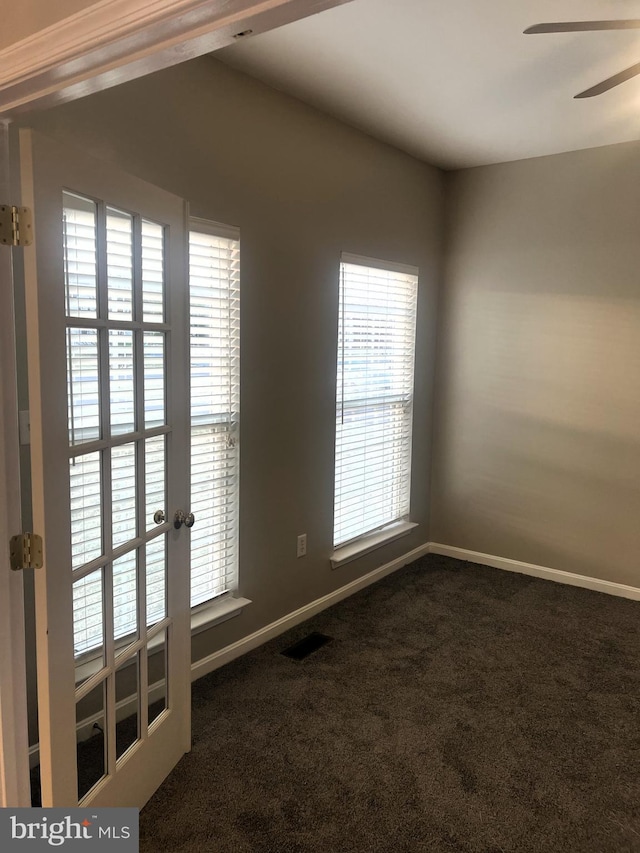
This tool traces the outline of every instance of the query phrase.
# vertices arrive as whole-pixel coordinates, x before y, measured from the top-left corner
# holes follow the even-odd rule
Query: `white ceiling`
[[[573,95],[640,61],[640,30],[539,35],[522,35],[528,25],[551,21],[640,18],[640,0],[354,0],[343,5],[234,45],[214,54],[220,59],[355,126],[422,159],[448,169],[513,160],[640,139],[640,76],[598,97],[574,101]]]

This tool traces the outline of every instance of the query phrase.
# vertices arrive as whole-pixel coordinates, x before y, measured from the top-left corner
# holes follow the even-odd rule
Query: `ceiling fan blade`
[[[621,20],[570,22],[542,23],[531,26],[524,30],[524,34],[533,34],[590,31],[619,30],[640,28],[640,20],[636,19]]]
[[[574,96],[577,99],[587,98],[599,95],[632,78],[640,74],[640,62],[629,68]]]

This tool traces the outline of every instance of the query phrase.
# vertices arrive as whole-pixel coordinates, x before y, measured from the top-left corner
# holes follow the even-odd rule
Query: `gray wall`
[[[193,658],[200,659],[429,540],[431,414],[435,348],[436,297],[440,271],[443,189],[443,174],[207,57],[40,114],[30,125],[188,199],[193,214],[241,227],[241,502],[240,593],[254,601],[240,617],[194,637]],[[420,525],[411,535],[332,572],[331,568],[338,269],[341,250],[417,265],[420,269],[411,517]],[[308,556],[296,560],[296,534],[308,533]]]
[[[447,177],[447,236],[445,285],[440,317],[431,537],[434,541],[636,586],[640,581],[640,143],[627,144],[463,171]]]

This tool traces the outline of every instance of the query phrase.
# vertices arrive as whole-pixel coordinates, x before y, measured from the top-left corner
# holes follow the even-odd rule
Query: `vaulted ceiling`
[[[523,35],[523,29],[540,22],[640,18],[640,0],[356,0],[242,42],[215,53],[216,57],[359,128],[424,160],[449,169],[513,160],[640,139],[640,75],[598,97],[576,100],[573,95],[640,61],[640,30]]]

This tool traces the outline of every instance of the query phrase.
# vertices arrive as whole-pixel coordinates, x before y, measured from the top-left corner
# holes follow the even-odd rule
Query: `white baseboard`
[[[640,588],[630,586],[519,561],[443,544],[431,542],[423,545],[380,567],[334,591],[294,611],[240,640],[192,664],[191,669],[191,680],[195,681],[265,643],[337,603],[407,565],[425,554],[433,553],[504,570],[528,575],[634,600],[640,600]],[[77,729],[78,742],[85,740],[92,735],[94,723],[100,721],[101,715],[79,722]],[[117,720],[123,719],[135,712],[135,697],[119,702],[116,708]],[[31,768],[39,763],[39,749],[37,744],[29,749]],[[152,685],[150,700],[154,699],[163,685]]]
[[[191,668],[191,680],[194,681],[265,643],[280,634],[399,569],[429,552],[429,545],[425,544],[413,550],[321,598],[314,601],[236,642],[193,664]],[[77,742],[81,742],[91,737],[94,732],[94,724],[101,722],[103,715],[99,714],[83,720],[77,726]],[[136,697],[128,697],[116,705],[116,720],[120,721],[136,712]],[[39,745],[35,744],[29,748],[30,768],[39,764]],[[155,684],[150,688],[150,703],[160,696],[161,684]]]
[[[587,576],[580,575],[537,565],[438,543],[429,543],[428,552],[509,571],[541,578],[556,582],[580,587],[620,597],[636,600],[640,600],[640,588],[630,586]]]
[[[344,586],[298,609],[240,640],[192,664],[192,682],[252,650],[319,613],[331,606],[403,567],[429,552],[429,544],[425,544],[415,549]]]

